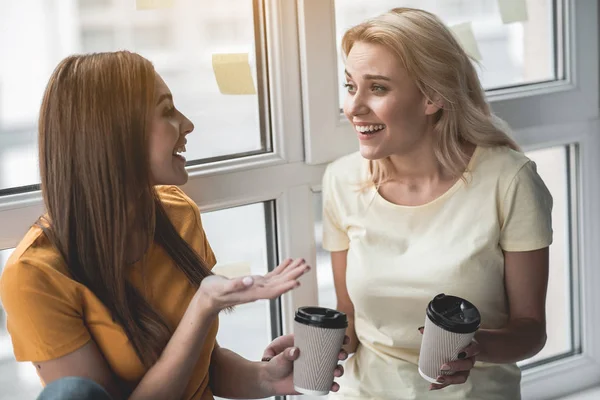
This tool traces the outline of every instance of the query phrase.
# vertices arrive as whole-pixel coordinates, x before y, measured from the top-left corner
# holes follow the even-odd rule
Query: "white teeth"
[[[385,128],[385,125],[381,124],[377,125],[355,125],[356,130],[361,133],[372,132],[381,130]]]
[[[182,146],[181,146],[175,149],[175,152],[174,150],[173,155],[178,155],[176,154],[182,153],[186,151],[186,146],[184,145]]]

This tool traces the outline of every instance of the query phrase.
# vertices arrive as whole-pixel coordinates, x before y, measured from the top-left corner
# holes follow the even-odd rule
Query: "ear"
[[[425,110],[424,110],[426,115],[433,115],[437,113],[437,112],[445,107],[443,107],[444,104],[442,99],[439,95],[435,94],[433,97],[425,96]]]

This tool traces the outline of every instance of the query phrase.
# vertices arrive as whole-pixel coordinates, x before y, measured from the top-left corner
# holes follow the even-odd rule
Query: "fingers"
[[[350,339],[348,335],[345,335],[343,342],[343,345],[346,345],[350,343]]]
[[[296,268],[304,264],[305,264],[305,260],[302,258],[298,258],[294,260],[290,259],[292,258],[287,258],[277,266],[274,270],[270,272],[267,276],[273,276],[280,275],[289,270],[295,269]]]
[[[289,281],[285,281],[265,289],[268,294],[263,298],[274,299],[291,290],[300,286],[300,282],[294,280]]]
[[[334,371],[334,377],[340,377],[344,374],[344,370],[343,366],[339,365],[338,365]],[[335,382],[332,385],[331,390],[332,392],[336,392],[338,391],[340,387],[338,386],[340,385]]]
[[[269,346],[265,350],[263,354],[263,362],[266,358],[270,358],[269,359],[282,352],[287,348],[293,347],[294,342],[294,338],[293,334],[288,334],[286,335],[280,336],[273,340]]]
[[[469,376],[470,371],[462,371],[451,375],[438,376],[437,381],[438,383],[430,385],[430,390],[438,390],[446,387],[453,384],[461,384],[465,383]]]
[[[254,278],[250,276],[246,276],[244,277],[240,277],[228,280],[224,286],[225,294],[241,291],[246,289],[254,284]]]
[[[458,358],[461,359],[469,358],[473,358],[479,354],[480,352],[480,348],[479,343],[474,340],[463,350],[463,351],[458,354]]]
[[[338,360],[342,361],[347,359],[348,358],[348,354],[345,350],[341,350],[338,355]]]
[[[290,259],[292,258],[287,258],[281,262],[273,271],[269,272],[270,273],[266,275],[276,275],[280,273],[284,270],[290,265],[291,265],[294,260]]]
[[[443,371],[467,371],[473,368],[476,361],[476,357],[480,351],[479,344],[475,341],[473,341],[456,356],[459,359],[449,362],[441,367]]]
[[[470,371],[473,367],[475,362],[475,358],[468,358],[466,359],[458,360],[447,363],[442,366],[441,370],[449,372],[449,373],[461,371]]]
[[[279,275],[283,280],[297,279],[301,276],[309,271],[311,267],[302,259],[299,260],[302,261],[298,263],[294,262],[288,268]]]
[[[299,349],[295,347],[294,347],[287,349],[282,353],[285,359],[289,361],[293,361],[297,359],[299,355]]]

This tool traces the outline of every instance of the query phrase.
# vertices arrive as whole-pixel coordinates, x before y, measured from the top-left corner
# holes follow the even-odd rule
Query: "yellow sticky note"
[[[218,264],[213,268],[213,273],[224,276],[228,278],[232,278],[251,275],[251,267],[250,263],[244,262],[236,262],[238,263]]]
[[[166,8],[172,8],[174,5],[174,0],[135,0],[136,4],[136,10],[146,10]]]
[[[527,8],[527,4],[526,0],[498,0],[498,5],[502,20],[504,24],[527,21],[528,17]]]
[[[462,46],[466,53],[479,62],[482,58],[472,28],[471,22],[466,22],[451,27],[451,29],[455,35],[456,38]]]
[[[219,89],[222,94],[257,94],[251,72],[247,53],[234,53],[232,54],[212,54],[212,63],[215,76]]]

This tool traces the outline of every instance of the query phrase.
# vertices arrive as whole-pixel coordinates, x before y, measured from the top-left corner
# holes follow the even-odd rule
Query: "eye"
[[[376,93],[383,93],[387,91],[387,87],[386,89],[385,87],[380,85],[374,84],[372,87],[372,91]]]
[[[167,107],[164,111],[164,116],[167,117],[172,117],[176,114],[175,113],[176,110],[174,106],[169,106],[171,107]]]
[[[353,84],[349,83],[344,83],[343,85],[349,93],[355,92],[355,88]]]

